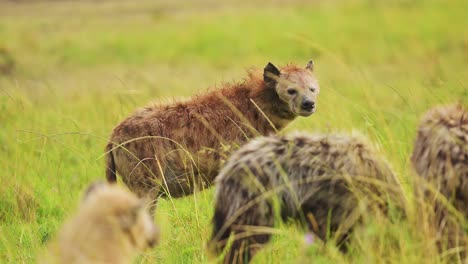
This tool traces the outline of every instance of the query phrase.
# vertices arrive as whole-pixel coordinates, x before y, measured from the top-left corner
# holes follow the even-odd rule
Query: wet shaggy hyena
[[[327,231],[344,250],[346,250],[346,240],[353,227],[359,221],[362,208],[358,204],[367,200],[368,209],[373,208],[380,211],[385,208],[386,196],[390,189],[397,189],[395,176],[389,166],[373,149],[368,143],[359,136],[335,135],[316,135],[298,134],[282,137],[274,136],[255,139],[242,147],[230,157],[216,179],[215,211],[213,218],[214,231],[208,247],[219,255],[224,249],[229,238],[234,235],[232,244],[224,259],[224,263],[239,263],[248,262],[261,247],[270,240],[271,232],[268,228],[274,227],[275,212],[283,219],[295,219],[307,224],[308,229],[322,240],[327,240]]]
[[[443,106],[439,106],[429,110],[423,117],[419,126],[411,160],[416,171],[433,189],[423,184],[424,201],[429,201],[434,207],[434,220],[438,230],[437,239],[442,247],[457,247],[461,245],[467,246],[468,239],[465,231],[460,227],[460,222],[467,221],[468,217],[468,109],[459,103]],[[447,205],[437,197],[440,192],[452,206],[464,216],[464,220],[456,220],[450,212]]]
[[[83,263],[110,263],[123,264],[132,263],[133,258],[143,251],[154,246],[159,241],[159,230],[154,224],[150,214],[146,207],[148,202],[140,199],[134,194],[116,184],[100,183],[95,183],[88,188],[76,214],[62,227],[57,237],[51,244],[43,262],[48,263],[71,263],[76,264]]]
[[[288,65],[279,69],[269,62],[262,73],[257,71],[250,71],[248,77],[242,83],[226,84],[205,94],[197,95],[186,101],[160,105],[151,105],[139,110],[115,127],[107,147],[107,178],[109,182],[115,182],[117,172],[129,188],[140,196],[148,195],[154,201],[159,196],[179,197],[190,194],[195,190],[210,186],[219,169],[221,160],[231,148],[242,144],[254,136],[271,134],[283,128],[298,116],[308,116],[316,111],[316,102],[319,91],[319,86],[313,74],[313,64],[311,60],[306,67]]]

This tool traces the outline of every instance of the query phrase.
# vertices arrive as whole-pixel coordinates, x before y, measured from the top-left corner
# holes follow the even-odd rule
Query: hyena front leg
[[[239,230],[239,232],[234,232],[235,237],[231,247],[227,253],[224,259],[224,263],[249,263],[259,250],[271,239],[271,233],[256,234],[263,231],[258,230],[253,234],[249,231],[243,230]],[[239,238],[237,237],[248,236],[247,238]]]
[[[239,208],[240,211],[236,219],[231,221],[233,222],[230,227],[231,232],[234,234],[233,242],[224,259],[224,263],[249,263],[254,256],[271,238],[271,230],[274,225],[274,216],[271,201],[267,200],[262,200],[256,204],[255,199],[249,199],[249,203],[244,206],[252,206],[249,208]],[[227,219],[228,224],[231,219]]]

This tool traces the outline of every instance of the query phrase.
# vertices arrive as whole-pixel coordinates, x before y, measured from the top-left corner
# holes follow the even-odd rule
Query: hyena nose
[[[301,107],[303,110],[310,111],[314,108],[315,104],[314,102],[306,99],[302,101]]]
[[[147,244],[149,248],[152,248],[159,243],[159,239],[160,231],[159,227],[153,225],[151,232],[150,230],[150,235],[147,239]]]
[[[148,242],[148,246],[149,248],[153,248],[157,243],[157,239],[155,238],[151,238],[146,242]]]

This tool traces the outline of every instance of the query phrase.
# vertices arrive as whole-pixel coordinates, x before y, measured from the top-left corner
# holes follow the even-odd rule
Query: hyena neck
[[[281,100],[276,92],[273,88],[268,87],[263,83],[258,89],[253,91],[251,96],[251,100],[254,101],[257,106],[255,106],[255,111],[259,111],[258,108],[263,112],[274,125],[277,130],[281,130],[282,129],[295,119],[296,115],[291,111],[287,103]],[[248,102],[252,105],[254,103]],[[264,117],[263,120],[266,121]]]

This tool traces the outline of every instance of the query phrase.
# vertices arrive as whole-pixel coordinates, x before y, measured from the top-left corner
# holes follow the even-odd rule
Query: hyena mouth
[[[301,109],[301,111],[297,114],[304,117],[305,117],[309,116],[316,112],[316,107],[313,107],[313,108],[309,110],[305,110]]]

